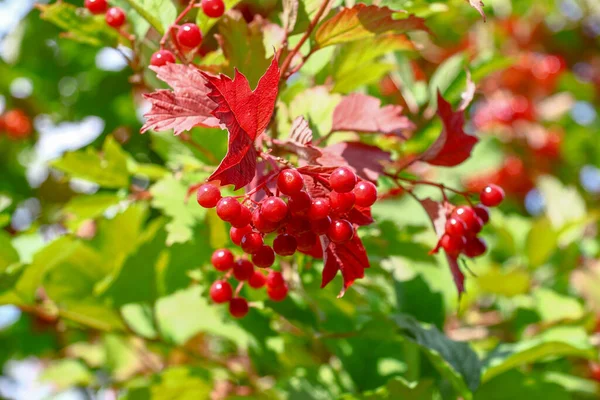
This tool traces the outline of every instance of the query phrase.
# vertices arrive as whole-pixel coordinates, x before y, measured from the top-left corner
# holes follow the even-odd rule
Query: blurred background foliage
[[[374,268],[342,298],[336,299],[340,281],[319,290],[321,263],[297,256],[293,295],[281,303],[271,302],[260,292],[245,293],[257,305],[244,320],[233,320],[223,308],[210,305],[205,292],[216,275],[208,261],[213,250],[228,245],[227,227],[212,212],[183,202],[188,186],[207,177],[226,150],[226,135],[221,130],[198,128],[177,138],[170,133],[138,134],[147,109],[141,94],[159,84],[146,66],[160,36],[123,0],[111,2],[126,8],[134,32],[142,38],[133,49],[100,21],[81,12],[78,0],[53,3],[41,14],[31,1],[0,1],[0,229],[0,396],[12,399],[199,399],[203,398],[316,399],[599,399],[600,242],[598,238],[600,185],[600,4],[594,0],[487,0],[487,22],[465,1],[392,0],[370,1],[425,17],[432,34],[410,34],[412,42],[377,38],[321,49],[289,82],[279,97],[277,127],[284,134],[295,117],[304,114],[316,134],[330,131],[332,110],[344,94],[359,91],[381,98],[385,104],[401,104],[419,128],[408,142],[400,143],[381,136],[372,140],[401,156],[424,150],[439,132],[440,124],[434,117],[436,89],[457,105],[470,77],[477,85],[476,98],[468,110],[469,129],[481,138],[470,160],[455,169],[418,166],[414,173],[451,186],[476,190],[489,181],[504,186],[510,199],[493,213],[485,234],[491,251],[472,265],[466,292],[460,302],[444,259],[428,255],[436,240],[426,215],[413,199],[400,193],[374,206],[376,222],[362,233]],[[278,24],[282,3],[274,0],[229,1],[237,10],[214,23],[197,18],[214,50],[201,61],[214,71],[229,73],[235,65],[255,83],[279,36],[268,20]],[[175,14],[180,2],[139,0],[159,20]],[[304,14],[314,13],[318,0],[301,0]],[[219,50],[214,32],[231,39]],[[417,191],[420,197],[440,195],[427,189]],[[380,190],[392,189],[391,182],[381,181]]]

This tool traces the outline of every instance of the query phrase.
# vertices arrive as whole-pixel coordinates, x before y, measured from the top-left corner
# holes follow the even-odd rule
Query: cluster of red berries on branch
[[[203,35],[199,27],[193,23],[185,23],[179,26],[178,24],[186,15],[190,11],[194,8],[200,7],[205,15],[210,18],[219,18],[225,13],[225,5],[223,0],[201,0],[200,5],[192,0],[179,16],[163,37],[160,44],[161,48],[151,56],[150,64],[157,67],[176,62],[176,58],[173,52],[164,48],[170,35],[174,46],[180,55],[194,52],[202,45]]]
[[[33,130],[31,119],[23,110],[17,109],[13,109],[5,112],[4,114],[0,115],[0,135],[5,133],[8,138],[12,140],[18,140],[27,138],[32,134]]]
[[[445,231],[433,252],[437,252],[440,248],[444,249],[448,256],[455,258],[462,254],[470,258],[475,258],[481,256],[486,252],[487,248],[485,241],[478,236],[485,224],[489,222],[489,215],[487,207],[494,207],[499,205],[503,200],[505,196],[503,189],[496,185],[492,184],[485,187],[480,193],[480,204],[472,206],[460,206],[453,209],[447,217],[445,225]]]
[[[116,29],[120,28],[125,24],[126,20],[126,15],[123,9],[119,7],[109,7],[107,0],[85,0],[84,6],[93,14],[98,15],[104,14],[107,25],[108,25]]]
[[[239,294],[245,282],[253,289],[260,289],[266,286],[266,291],[269,298],[274,301],[282,301],[287,297],[288,291],[288,286],[280,272],[269,269],[267,276],[261,270],[256,270],[254,264],[245,256],[240,257],[236,260],[232,252],[227,249],[218,249],[213,254],[211,258],[211,262],[215,269],[226,274],[223,277],[212,284],[210,290],[210,297],[216,304],[229,303],[229,311],[231,315],[237,318],[242,318],[248,313],[249,309],[248,301]],[[239,282],[235,291],[229,281],[232,277]]]
[[[360,180],[349,167],[340,167],[326,172],[315,172],[307,170],[289,168],[274,173],[267,177],[263,183],[247,193],[241,202],[235,197],[222,197],[218,187],[210,183],[202,184],[197,190],[197,201],[203,208],[215,208],[219,218],[231,224],[230,239],[247,255],[234,262],[234,255],[229,250],[219,250],[213,254],[212,263],[218,271],[227,271],[227,277],[232,274],[240,282],[247,282],[253,288],[263,287],[262,273],[254,270],[255,266],[259,268],[271,268],[275,262],[276,256],[292,256],[298,251],[319,258],[323,256],[323,238],[335,244],[343,244],[352,240],[360,223],[358,215],[370,214],[370,208],[377,199],[377,189],[373,183]],[[287,296],[288,288],[279,272],[271,271],[266,279],[267,293],[272,300],[282,300]],[[232,299],[231,288],[226,281],[217,281],[211,290],[211,296],[218,304]],[[251,197],[262,190],[266,196],[259,202],[254,201]],[[268,188],[269,181],[276,181],[276,195]],[[231,308],[230,303],[231,315],[238,316]]]

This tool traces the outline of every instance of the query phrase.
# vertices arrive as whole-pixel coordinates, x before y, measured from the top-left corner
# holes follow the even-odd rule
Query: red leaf
[[[299,116],[293,121],[290,134],[288,139],[283,141],[275,139],[273,141],[276,145],[280,146],[287,151],[296,154],[301,158],[310,162],[322,155],[321,150],[318,148],[312,146],[313,133],[307,121],[301,116]]]
[[[149,130],[162,131],[172,129],[176,135],[184,131],[190,130],[195,126],[219,127],[219,121],[211,114],[216,105],[207,95],[210,91],[206,84],[206,79],[198,69],[192,66],[171,63],[161,67],[150,67],[157,73],[157,77],[171,86],[174,90],[159,90],[143,96],[151,102],[151,110],[144,116],[148,119],[140,131],[143,133]]]
[[[323,156],[316,160],[322,165],[327,166],[350,166],[361,178],[375,182],[384,170],[384,164],[391,162],[391,157],[389,153],[375,146],[368,145],[360,142],[343,142],[334,144],[323,149]]]
[[[352,223],[360,226],[364,226],[369,225],[374,222],[372,216],[370,207],[364,207],[356,206],[347,214],[347,219]]]
[[[446,216],[451,210],[445,204],[427,198],[420,201],[423,208],[424,208],[432,222],[436,235],[440,238],[445,233]],[[465,277],[459,266],[457,257],[452,257],[446,254],[450,269],[453,276],[454,282],[460,295],[465,291],[464,284]]]
[[[207,96],[217,104],[217,108],[213,111],[213,115],[227,128],[229,133],[227,153],[215,172],[210,176],[208,180],[219,180],[222,185],[234,184],[236,190],[248,184],[253,178],[256,172],[256,163],[257,153],[254,147],[254,140],[263,133],[271,118],[278,92],[279,74],[279,68],[275,57],[270,66],[260,80],[255,90],[252,91],[245,76],[236,70],[233,80],[227,76],[221,75],[217,77],[203,73],[210,91]]]
[[[440,166],[455,166],[463,162],[469,157],[474,146],[479,141],[476,137],[466,134],[463,129],[464,121],[464,112],[460,111],[456,112],[452,111],[451,105],[438,93],[438,114],[444,124],[444,128],[436,141],[421,155],[420,159],[430,164]]]
[[[351,94],[343,99],[334,110],[333,117],[332,131],[351,131],[367,133],[375,133],[394,134],[404,138],[402,132],[406,130],[414,129],[414,124],[406,117],[401,115],[402,107],[395,105],[388,105],[381,108],[381,101],[377,98],[361,94]]]
[[[340,270],[344,281],[344,285],[338,297],[342,297],[347,289],[352,285],[355,280],[364,277],[364,270],[370,267],[369,260],[361,240],[356,233],[351,241],[343,244],[336,244],[330,241],[324,236],[321,237],[322,245],[326,250],[324,256],[324,267],[321,288],[325,287],[336,275]]]

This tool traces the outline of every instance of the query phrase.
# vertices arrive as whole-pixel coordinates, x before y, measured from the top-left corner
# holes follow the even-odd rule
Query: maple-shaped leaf
[[[398,19],[394,18],[405,11],[394,11],[387,7],[381,7],[373,5],[369,6],[362,4],[358,4],[350,8],[344,8],[334,16],[323,23],[316,32],[315,37],[316,44],[320,48],[340,43],[355,41],[371,37],[388,32],[399,33],[414,30],[427,30],[424,19],[411,15],[403,19]]]
[[[443,203],[435,201],[429,198],[427,198],[419,201],[431,220],[438,239],[444,235],[447,216],[451,210]],[[464,280],[465,282],[465,277],[458,264],[458,257],[446,254],[446,256],[454,282],[460,295],[465,291]]]
[[[143,133],[149,130],[162,131],[172,129],[176,135],[191,129],[195,126],[218,127],[220,122],[211,114],[216,105],[207,95],[211,90],[206,86],[207,81],[204,75],[195,66],[170,63],[160,67],[149,67],[157,73],[157,77],[171,86],[173,90],[159,90],[143,96],[151,102],[151,110],[145,114],[146,122],[140,131]]]
[[[344,281],[342,289],[338,297],[342,297],[347,289],[353,284],[355,280],[364,277],[364,270],[370,267],[368,256],[360,238],[355,232],[353,239],[343,244],[337,244],[328,240],[326,236],[321,236],[322,247],[325,248],[324,259],[324,269],[322,275],[322,279],[321,288],[325,287],[337,274],[340,270]]]
[[[414,129],[414,124],[406,117],[401,115],[403,107],[396,105],[388,105],[381,108],[381,100],[377,98],[362,94],[356,93],[345,97],[337,106],[333,114],[332,131],[352,131],[364,133],[375,133],[394,134],[403,138],[402,132],[410,129]]]
[[[484,22],[486,22],[486,17],[485,13],[483,9],[484,5],[483,1],[479,0],[466,0],[473,8],[477,10],[483,19]]]
[[[465,133],[463,128],[464,124],[464,112],[460,111],[454,112],[449,104],[438,91],[438,115],[442,120],[444,127],[440,135],[434,143],[420,156],[420,160],[436,166],[455,166],[465,161],[471,154],[474,145],[478,142],[478,138]]]
[[[311,161],[321,156],[322,154],[319,148],[312,146],[313,134],[308,122],[302,116],[298,116],[292,123],[291,131],[289,137],[285,140],[280,140],[274,139],[273,141],[276,145],[280,146],[285,150],[298,155],[301,158],[308,161]]]
[[[336,167],[343,166],[348,166],[354,170],[361,178],[375,182],[379,176],[383,173],[385,164],[391,162],[391,154],[378,147],[358,142],[341,142],[328,146],[322,150],[323,155],[317,159],[318,163],[324,166],[332,166]]]
[[[207,81],[207,86],[210,90],[208,97],[218,106],[213,110],[213,114],[228,131],[228,148],[227,153],[218,167],[208,180],[219,180],[222,185],[233,184],[236,190],[250,183],[255,175],[257,152],[254,146],[255,139],[264,132],[272,116],[278,92],[279,74],[278,60],[274,58],[269,67],[258,83],[256,89],[252,91],[248,81],[244,75],[236,70],[233,80],[225,75],[213,76],[203,73]]]

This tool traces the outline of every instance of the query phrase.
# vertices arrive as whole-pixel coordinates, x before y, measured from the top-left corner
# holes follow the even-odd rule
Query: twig
[[[281,67],[281,79],[288,77],[287,71],[294,57],[299,51],[302,46],[310,36],[312,32],[316,26],[326,10],[330,0],[324,0],[319,9],[310,23],[306,31],[300,40],[292,50],[286,57]]]

